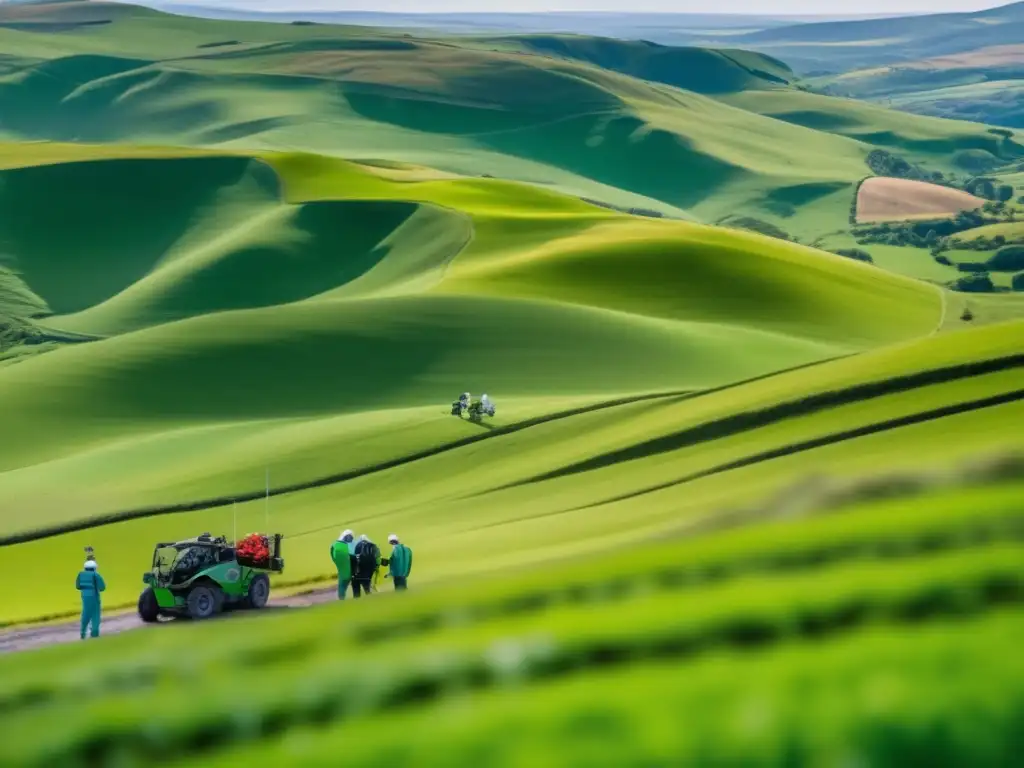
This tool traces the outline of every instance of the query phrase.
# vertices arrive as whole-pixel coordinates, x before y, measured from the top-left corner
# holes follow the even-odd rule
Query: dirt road
[[[31,626],[0,632],[0,654],[27,650],[57,644],[72,642],[80,642],[80,625],[77,621],[40,626]],[[307,607],[336,599],[336,589],[330,588],[297,595],[272,599],[265,610],[277,611],[277,610]],[[148,625],[142,622],[135,611],[103,616],[101,627],[101,637],[139,629],[154,629],[159,625]],[[236,615],[252,615],[251,611],[225,614],[223,620]],[[184,621],[179,619],[162,619],[160,623],[171,621]]]

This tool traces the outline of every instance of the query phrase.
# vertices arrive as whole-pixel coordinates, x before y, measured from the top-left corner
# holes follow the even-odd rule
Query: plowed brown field
[[[963,191],[924,182],[886,177],[874,177],[864,181],[858,190],[856,219],[858,223],[893,221],[951,216],[961,211],[979,208],[984,204],[984,200]]]

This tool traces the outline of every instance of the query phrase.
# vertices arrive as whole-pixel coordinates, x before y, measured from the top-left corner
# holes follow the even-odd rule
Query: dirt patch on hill
[[[984,204],[984,200],[963,191],[929,183],[905,179],[873,177],[864,181],[859,187],[856,204],[856,223],[862,223],[904,220],[953,216],[961,211],[979,208]]]

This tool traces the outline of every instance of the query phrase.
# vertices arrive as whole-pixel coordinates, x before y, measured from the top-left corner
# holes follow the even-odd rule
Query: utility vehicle
[[[283,573],[284,561],[281,556],[281,533],[266,537],[269,559],[258,562],[239,556],[234,545],[224,537],[211,537],[208,532],[194,538],[176,542],[159,542],[154,549],[151,569],[142,576],[146,586],[137,602],[140,619],[148,623],[156,622],[160,616],[182,616],[198,619],[210,618],[227,608],[237,607],[259,609],[267,604],[270,592],[269,573]]]

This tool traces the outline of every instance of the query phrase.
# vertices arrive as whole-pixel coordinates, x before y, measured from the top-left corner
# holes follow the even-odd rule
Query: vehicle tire
[[[210,618],[219,612],[223,603],[223,595],[219,589],[201,585],[193,588],[189,593],[187,600],[188,615],[193,619],[205,619]]]
[[[147,587],[141,594],[138,603],[138,613],[142,621],[148,623],[154,623],[158,621],[159,615],[159,605],[152,587]]]
[[[270,584],[269,577],[265,574],[257,574],[250,584],[246,601],[246,606],[253,609],[260,609],[266,606],[269,599],[270,589]]]

